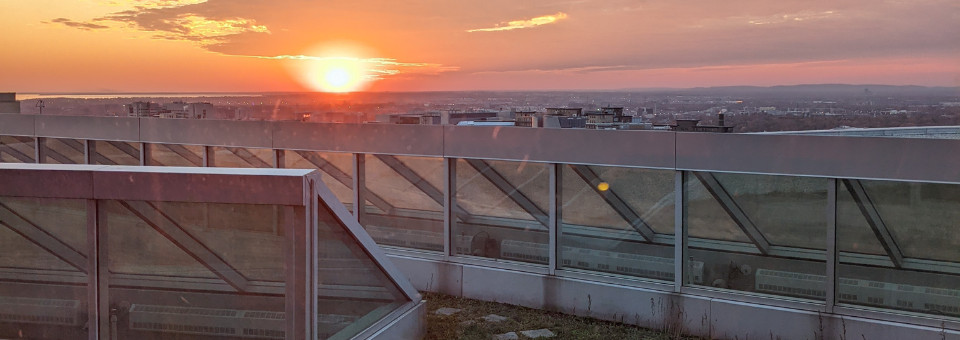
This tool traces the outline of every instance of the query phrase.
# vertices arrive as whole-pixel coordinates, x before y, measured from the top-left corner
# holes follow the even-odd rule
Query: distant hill
[[[860,85],[846,84],[805,84],[801,85],[773,86],[769,87],[749,86],[703,87],[685,89],[680,89],[672,91],[654,90],[656,92],[673,92],[686,94],[707,95],[787,95],[796,96],[800,95],[815,96],[829,95],[834,96],[879,96],[896,95],[901,96],[908,95],[931,96],[960,96],[960,87],[933,87],[902,85],[886,85],[864,84]]]

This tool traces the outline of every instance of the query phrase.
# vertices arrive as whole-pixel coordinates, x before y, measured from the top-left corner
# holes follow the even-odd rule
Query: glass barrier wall
[[[353,159],[353,154],[347,153],[322,152],[298,150],[283,150],[284,154],[284,168],[303,169],[317,169],[323,172],[322,180],[326,185],[346,207],[352,211],[353,189]]]
[[[699,172],[684,172],[684,222],[688,231],[689,258],[686,265],[685,284],[709,286],[741,291],[780,295],[826,301],[826,247],[827,223],[826,218],[828,179],[818,178]]]
[[[841,179],[838,183],[837,238],[840,264],[838,272],[838,302],[843,303],[956,317],[960,317],[960,239],[957,222],[960,218],[960,185]]]
[[[333,212],[321,205],[318,217],[318,288],[318,338],[335,337],[339,339],[349,339],[409,300],[397,287],[363,248],[349,234],[342,223],[335,219]]]
[[[41,163],[50,164],[85,164],[85,146],[83,140],[74,139],[52,138],[42,138],[40,143],[41,153]]]
[[[76,199],[53,199],[10,197],[0,197],[0,338],[9,339],[19,338],[36,339],[81,339],[87,337],[88,310],[87,299],[88,281],[87,210],[86,200]]]
[[[274,149],[245,148],[239,147],[220,147],[212,147],[207,156],[213,158],[210,162],[210,166],[220,167],[241,168],[274,168]]]
[[[444,250],[443,217],[443,183],[444,167],[442,158],[384,155],[372,154],[365,156],[365,197],[367,205],[366,213],[361,215],[361,222],[369,233],[379,244],[437,251]]]
[[[225,337],[253,337],[282,340],[285,328],[284,274],[286,269],[284,258],[285,239],[279,231],[284,222],[277,210],[285,207],[270,205],[122,201],[112,200],[99,203],[101,237],[106,232],[109,279],[109,292],[111,328],[118,338],[159,339],[190,335],[206,339]]]
[[[0,136],[0,162],[11,163],[36,163],[35,156],[35,138],[31,137],[11,136]]]
[[[156,166],[200,167],[204,166],[203,153],[204,146],[192,145],[170,144],[157,144],[152,143],[144,145],[147,149],[149,157],[145,165]]]
[[[456,210],[457,218],[453,231],[454,242],[452,246],[458,254],[543,264],[549,264],[548,202],[549,198],[549,165],[541,163],[502,161],[472,159],[458,159],[456,165]]]
[[[141,143],[116,141],[90,141],[93,145],[92,164],[113,165],[140,165],[140,153]]]
[[[560,258],[559,265],[563,268],[575,268],[670,281],[674,280],[674,176],[675,171],[614,167],[575,165],[562,165],[560,190],[561,200]]]

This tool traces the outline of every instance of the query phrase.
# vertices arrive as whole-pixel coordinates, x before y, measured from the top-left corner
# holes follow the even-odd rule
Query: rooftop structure
[[[207,121],[122,118],[0,115],[0,160],[5,162],[74,163],[219,167],[305,168],[322,172],[321,180],[417,289],[552,310],[656,328],[677,327],[690,334],[715,338],[865,338],[869,339],[957,337],[960,333],[960,275],[955,233],[960,200],[960,157],[937,157],[960,151],[960,141],[900,138],[563,129],[281,122]],[[13,265],[0,265],[0,285],[20,281],[3,276]],[[203,213],[187,214],[195,221],[203,221]]]
[[[20,102],[16,100],[16,93],[0,93],[0,114],[9,113],[21,113]]]

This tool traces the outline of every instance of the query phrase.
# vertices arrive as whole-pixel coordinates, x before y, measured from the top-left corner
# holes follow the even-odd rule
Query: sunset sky
[[[863,0],[841,1],[780,0],[596,0],[540,1],[506,0],[460,1],[447,0],[341,1],[289,0],[0,0],[0,92],[171,92],[354,91],[535,90],[580,89],[608,89],[828,83],[960,86],[960,0]]]

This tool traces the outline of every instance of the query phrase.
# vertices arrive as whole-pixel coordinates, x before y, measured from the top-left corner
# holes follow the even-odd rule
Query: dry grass
[[[554,339],[614,339],[659,340],[678,339],[663,331],[645,329],[630,325],[604,321],[529,308],[497,303],[474,300],[433,293],[424,293],[428,309],[426,339],[446,340],[450,339],[479,340],[488,340],[497,334],[527,330],[547,328],[557,335]],[[450,316],[438,315],[433,311],[444,307],[463,309],[461,311]],[[480,318],[490,314],[496,314],[510,319],[497,323],[487,322]],[[679,339],[697,339],[689,337],[683,337]],[[520,339],[526,339],[521,334]]]

